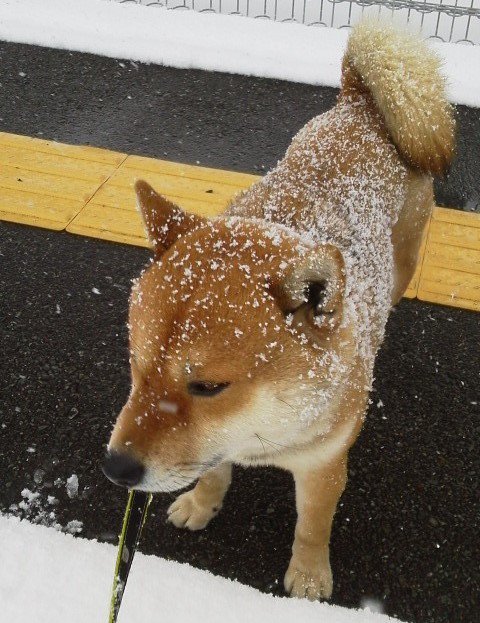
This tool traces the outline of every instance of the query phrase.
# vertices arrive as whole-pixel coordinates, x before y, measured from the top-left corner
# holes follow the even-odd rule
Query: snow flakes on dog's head
[[[292,362],[275,371],[272,362],[279,363],[288,343],[294,338],[299,350],[296,356],[310,359],[309,369],[319,371],[319,361],[308,330],[292,321],[292,314],[281,306],[280,291],[289,274],[314,250],[312,245],[281,225],[234,217],[224,217],[205,222],[184,235],[143,273],[133,288],[130,318],[132,349],[140,350],[144,371],[161,369],[164,374],[168,368],[179,379],[187,360],[197,367],[215,363],[216,369],[223,368],[223,375],[254,379],[258,373],[265,374],[266,366],[272,367],[271,379],[289,374]]]

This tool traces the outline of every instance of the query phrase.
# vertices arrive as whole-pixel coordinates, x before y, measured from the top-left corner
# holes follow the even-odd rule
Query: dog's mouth
[[[202,475],[218,466],[222,462],[223,457],[217,456],[207,461],[198,463],[180,463],[171,468],[155,470],[154,466],[147,469],[143,478],[134,488],[137,490],[153,493],[178,491],[187,487],[199,479]]]
[[[257,433],[248,439],[246,445],[249,446],[237,452],[232,460],[242,463],[264,463],[270,461],[287,451],[293,450],[294,446],[283,443],[264,437]],[[255,445],[255,450],[252,449],[252,444]]]
[[[191,472],[188,474],[182,473],[175,470],[161,471],[157,472],[150,468],[145,470],[143,478],[135,484],[126,486],[130,489],[147,493],[169,493],[181,490],[189,486],[197,480],[202,475],[198,472]],[[119,484],[117,481],[115,484]]]
[[[255,453],[248,453],[248,452],[238,455],[235,460],[241,463],[257,463],[261,464],[269,461],[279,456],[281,450],[264,450],[266,451]]]
[[[113,450],[106,454],[102,469],[105,476],[116,485],[131,489],[150,493],[165,492],[171,492],[183,489],[191,484],[199,478],[206,472],[217,467],[225,458],[219,454],[206,461],[180,463],[168,468],[161,466],[147,465],[130,454]]]
[[[239,460],[245,462],[260,463],[264,462],[273,458],[279,454],[278,452],[274,452],[270,452],[247,454],[242,455]]]

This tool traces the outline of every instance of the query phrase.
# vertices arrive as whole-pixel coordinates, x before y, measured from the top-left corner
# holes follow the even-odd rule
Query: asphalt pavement
[[[479,619],[478,533],[479,523],[478,483],[480,474],[479,361],[480,316],[473,312],[403,300],[390,316],[385,343],[377,360],[375,389],[364,429],[351,454],[348,485],[335,519],[332,541],[332,563],[335,579],[333,603],[358,607],[366,597],[378,599],[387,613],[413,623],[473,623]],[[112,424],[129,391],[126,316],[130,283],[149,258],[148,250],[12,224],[0,224],[1,411],[0,416],[0,510],[27,500],[24,488],[41,495],[21,512],[34,520],[46,508],[61,526],[75,519],[83,522],[82,536],[115,542],[126,499],[125,492],[106,481],[99,467]],[[260,173],[281,156],[291,136],[308,118],[332,106],[336,91],[282,82],[139,65],[87,55],[11,44],[0,44],[0,69],[3,94],[0,103],[0,130],[82,144],[91,144],[187,162]],[[188,563],[280,595],[295,523],[294,493],[290,475],[275,469],[238,469],[222,512],[203,533],[187,533],[165,524],[165,511],[173,496],[156,495],[142,544],[142,550]],[[437,186],[437,201],[465,208],[479,200],[478,172],[480,111],[459,107],[459,122],[463,131],[458,160],[447,180]],[[79,494],[70,499],[64,484],[73,473],[79,477]]]
[[[72,143],[89,144],[132,153],[233,170],[261,173],[272,167],[283,154],[293,135],[310,118],[331,108],[337,95],[337,89],[195,70],[183,70],[135,63],[73,52],[0,42],[0,130]],[[442,180],[436,181],[436,198],[438,205],[480,211],[480,109],[457,106],[458,156],[449,174]]]

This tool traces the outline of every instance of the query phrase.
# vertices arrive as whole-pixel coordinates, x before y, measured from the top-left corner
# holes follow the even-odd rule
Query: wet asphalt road
[[[85,54],[0,42],[0,83],[3,91],[0,100],[0,130],[74,143],[88,144],[179,161],[235,170],[261,173],[273,166],[283,154],[293,135],[306,121],[330,108],[336,99],[337,89],[194,70],[187,71],[121,61]],[[436,182],[436,198],[439,205],[480,211],[480,110],[458,105],[458,157],[445,180]]]
[[[357,607],[366,596],[382,600],[386,612],[413,623],[472,623],[479,618],[478,530],[479,526],[478,482],[480,471],[479,362],[480,316],[470,312],[403,300],[390,318],[387,337],[377,362],[375,390],[364,430],[351,454],[349,483],[336,516],[332,540],[332,562],[335,578],[334,603]],[[120,526],[126,494],[104,480],[98,467],[111,426],[129,391],[125,322],[130,281],[148,259],[147,250],[16,225],[0,224],[1,411],[0,448],[0,509],[20,502],[23,488],[40,492],[41,508],[47,508],[46,495],[57,497],[56,521],[82,520],[84,536],[114,541]],[[282,153],[292,133],[309,117],[332,105],[334,90],[238,77],[133,65],[109,59],[2,43],[0,47],[0,67],[3,95],[0,105],[1,130],[78,143],[88,143],[194,163],[255,171],[271,165]],[[295,522],[293,486],[289,475],[272,469],[237,470],[223,511],[205,531],[191,534],[165,525],[165,510],[173,497],[156,495],[142,550],[185,562],[280,595]],[[467,154],[438,193],[462,206],[462,197],[478,198],[473,133],[467,131],[462,144]],[[80,481],[79,496],[69,500],[64,481],[74,472]],[[479,111],[460,109],[462,122],[473,128],[479,126]],[[32,520],[40,509],[32,509]]]

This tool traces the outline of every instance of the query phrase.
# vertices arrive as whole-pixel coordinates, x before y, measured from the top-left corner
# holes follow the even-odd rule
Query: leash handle
[[[119,542],[112,589],[112,593],[109,619],[109,623],[116,623],[119,610],[122,600],[132,563],[140,538],[143,526],[144,526],[152,498],[152,494],[139,491],[130,490],[129,493],[121,532]]]

